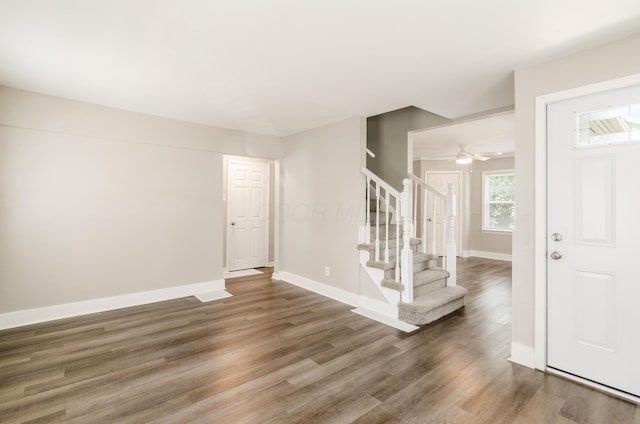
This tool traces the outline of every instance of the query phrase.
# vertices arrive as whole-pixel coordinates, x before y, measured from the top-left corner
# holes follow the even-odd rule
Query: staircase
[[[361,253],[361,264],[389,304],[388,308],[380,308],[378,312],[407,323],[415,325],[428,324],[463,307],[467,290],[455,284],[455,239],[453,229],[455,194],[451,190],[446,196],[415,176],[405,179],[403,193],[398,192],[374,174],[363,168],[367,183],[367,205],[366,218],[361,235],[361,243],[357,246]],[[441,230],[443,237],[442,246],[446,246],[447,254],[442,259],[443,267],[438,269],[435,238],[429,234],[434,235],[436,228],[434,223],[429,229],[427,214],[427,206],[431,206],[432,213],[440,212],[447,217]],[[421,238],[416,237],[417,222],[421,222]],[[432,238],[431,251],[428,251],[427,239]],[[418,212],[418,201],[422,201],[424,207]]]

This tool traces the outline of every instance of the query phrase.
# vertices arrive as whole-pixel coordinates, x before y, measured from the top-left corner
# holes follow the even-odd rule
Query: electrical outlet
[[[326,277],[329,277],[330,275],[330,268],[329,266],[325,266],[325,268],[324,272]]]

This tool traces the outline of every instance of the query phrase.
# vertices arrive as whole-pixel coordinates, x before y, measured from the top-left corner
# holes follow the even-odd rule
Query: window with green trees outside
[[[514,227],[515,219],[514,185],[515,181],[515,173],[511,170],[503,170],[499,171],[487,171],[483,172],[483,230],[496,231],[512,231]]]

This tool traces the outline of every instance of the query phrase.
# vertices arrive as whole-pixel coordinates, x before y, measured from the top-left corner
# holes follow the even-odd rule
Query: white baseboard
[[[473,250],[463,250],[463,257],[477,257],[489,259],[508,261],[512,261],[512,255],[503,253],[485,251]]]
[[[280,271],[276,276],[271,277],[274,279],[281,280],[322,295],[352,306],[357,307],[359,303],[359,295],[322,283],[285,271]]]
[[[383,315],[393,319],[397,319],[398,315],[398,309],[397,300],[394,304],[380,300],[374,299],[370,297],[361,295],[359,298],[359,309],[363,309],[368,311],[372,311],[379,315]],[[399,301],[399,295],[398,298]]]
[[[178,286],[148,291],[63,304],[5,313],[0,314],[0,329],[12,328],[32,324],[77,316],[140,305],[184,297],[190,296],[205,292],[225,289],[225,283],[223,279],[211,281]]]
[[[275,262],[273,261],[271,261],[267,263],[266,267],[273,267],[275,266]]]
[[[529,368],[535,369],[535,352],[534,348],[529,346],[514,342],[511,342],[511,356],[508,361],[521,365],[525,366]]]
[[[286,271],[280,271],[278,275],[272,278],[276,280],[281,280],[351,306],[359,306],[351,312],[353,312],[392,327],[408,333],[414,331],[419,327],[397,320],[397,305],[395,308],[391,305],[381,301],[342,290]]]
[[[410,333],[420,328],[420,327],[404,322],[370,310],[362,308],[356,308],[351,311],[355,313],[370,319],[374,320],[402,331],[408,333]]]

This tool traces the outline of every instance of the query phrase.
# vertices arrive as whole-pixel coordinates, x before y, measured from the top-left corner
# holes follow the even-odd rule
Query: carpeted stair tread
[[[414,273],[413,281],[414,283],[414,287],[425,285],[439,280],[448,278],[450,274],[445,270],[436,268],[432,268]]]
[[[439,307],[462,298],[466,295],[467,291],[465,288],[458,286],[446,287],[432,291],[426,295],[415,297],[413,303],[408,304],[400,302],[399,307],[411,310],[414,314],[425,314]]]
[[[381,286],[384,287],[402,292],[404,288],[404,285],[400,282],[396,282],[395,279],[385,279],[381,281]]]
[[[386,270],[395,268],[396,264],[395,258],[387,263],[382,260],[380,261],[368,261],[366,264],[367,266],[381,269]],[[422,262],[426,262],[438,258],[435,255],[426,253],[414,253],[413,258],[413,262],[414,264]]]
[[[375,242],[373,241],[370,243],[361,243],[357,245],[358,250],[375,251]],[[395,252],[396,244],[398,239],[394,238],[389,240],[389,247],[390,251],[393,248]],[[421,244],[421,240],[417,238],[411,238],[410,245],[415,246]],[[384,240],[380,240],[380,250],[383,251],[385,246]],[[400,239],[400,247],[404,246],[402,239]]]

